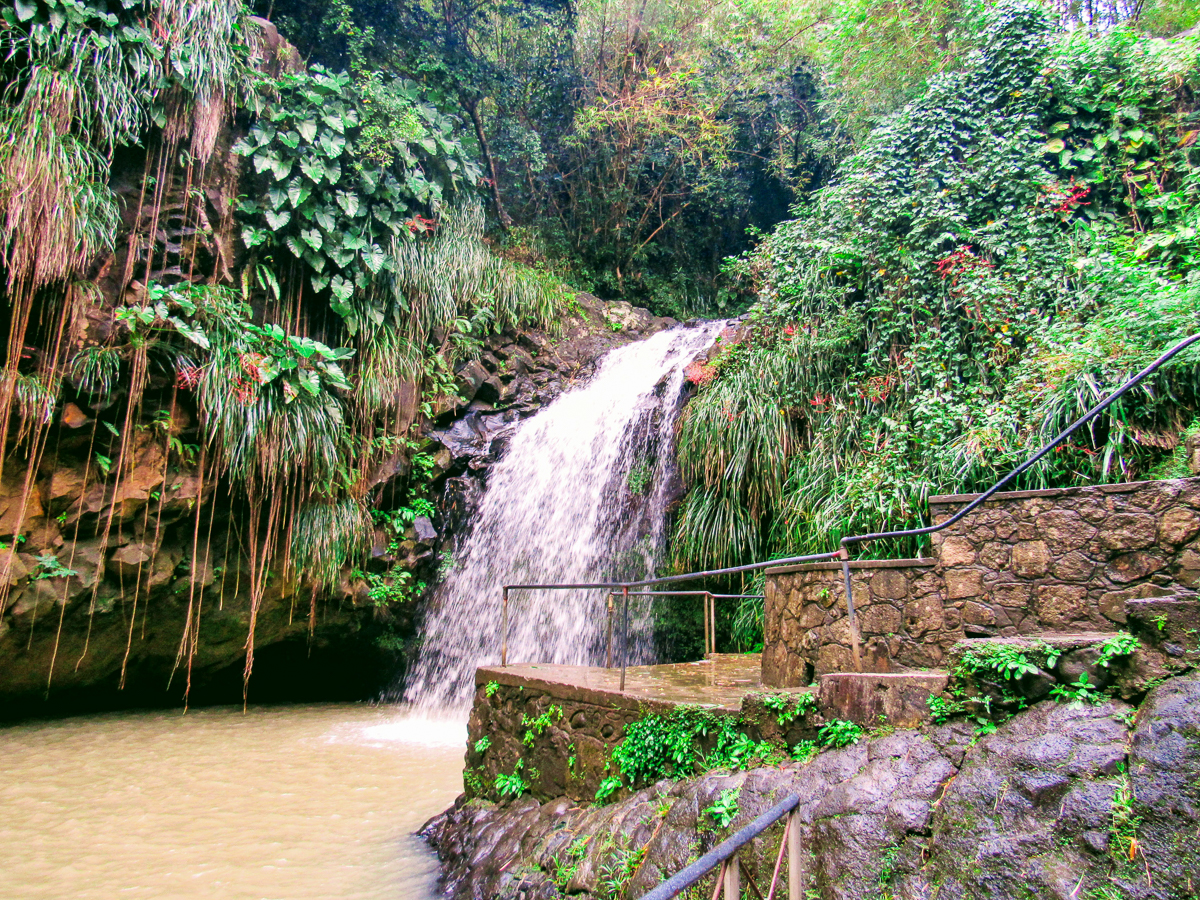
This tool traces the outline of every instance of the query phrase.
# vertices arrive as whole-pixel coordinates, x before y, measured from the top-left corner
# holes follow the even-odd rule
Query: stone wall
[[[477,684],[469,726],[464,782],[469,795],[495,798],[495,776],[513,774],[522,760],[520,774],[534,797],[545,799],[565,796],[582,803],[591,803],[606,772],[613,747],[624,738],[626,726],[650,712],[666,712],[671,706],[650,704],[612,693],[558,684],[539,685],[535,680],[508,677],[502,668],[480,668],[476,676]],[[530,725],[544,715],[549,723],[543,728]]]
[[[879,672],[942,666],[952,643],[963,638],[1113,630],[1125,624],[1125,601],[1190,593],[1200,579],[1200,478],[999,494],[933,539],[933,559],[852,563],[852,581],[862,640],[864,670]],[[814,675],[851,669],[850,639],[840,564],[820,564],[767,570],[765,651],[763,659],[764,685],[791,686],[807,683]],[[930,498],[932,522],[944,522],[975,495],[949,495]]]
[[[817,674],[854,670],[841,566],[835,562],[769,569],[766,582],[763,684],[777,686],[798,686],[810,683]],[[851,567],[852,587],[862,640],[863,669],[872,672],[893,672],[892,659],[931,660],[908,665],[934,665],[940,657],[926,648],[951,644],[962,636],[958,614],[944,615],[945,602],[934,559],[854,562]]]

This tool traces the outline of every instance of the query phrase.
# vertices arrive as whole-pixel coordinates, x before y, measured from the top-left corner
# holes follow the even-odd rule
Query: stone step
[[[818,701],[826,718],[845,719],[867,728],[883,724],[899,727],[914,727],[931,720],[927,699],[946,690],[949,678],[947,671],[930,670],[922,671],[882,673],[832,673],[819,676]]]
[[[1128,627],[1145,645],[1163,653],[1167,659],[1165,664],[1172,670],[1181,665],[1194,665],[1200,655],[1200,600],[1195,593],[1163,597],[1127,600],[1124,606]]]

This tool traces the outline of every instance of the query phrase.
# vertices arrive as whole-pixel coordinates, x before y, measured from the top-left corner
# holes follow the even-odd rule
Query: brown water
[[[460,790],[466,732],[464,723],[419,719],[396,707],[322,705],[241,709],[114,714],[0,728],[0,895],[6,900],[112,900],[116,898],[288,900],[362,898],[428,900],[434,896],[435,860],[413,830],[452,802]]]

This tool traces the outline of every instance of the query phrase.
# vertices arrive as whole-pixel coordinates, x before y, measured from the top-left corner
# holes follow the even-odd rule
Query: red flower
[[[199,384],[202,373],[202,368],[195,366],[186,366],[180,368],[177,374],[176,383],[179,388],[187,390],[194,390]]]

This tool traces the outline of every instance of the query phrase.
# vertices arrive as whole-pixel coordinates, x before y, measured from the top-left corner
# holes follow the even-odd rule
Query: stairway
[[[933,538],[935,555],[924,559],[863,561],[850,564],[863,671],[855,672],[852,635],[839,563],[820,563],[767,570],[763,684],[783,687],[818,682],[823,705],[860,724],[912,724],[928,717],[927,697],[945,691],[986,704],[1017,707],[1069,689],[1086,694],[1078,679],[1128,700],[1138,699],[1154,683],[1200,662],[1200,600],[1193,589],[1200,583],[1200,478],[1056,490],[999,493]],[[973,496],[931,497],[931,521],[946,521]],[[1013,659],[1018,675],[1007,677],[986,662],[996,657]]]

